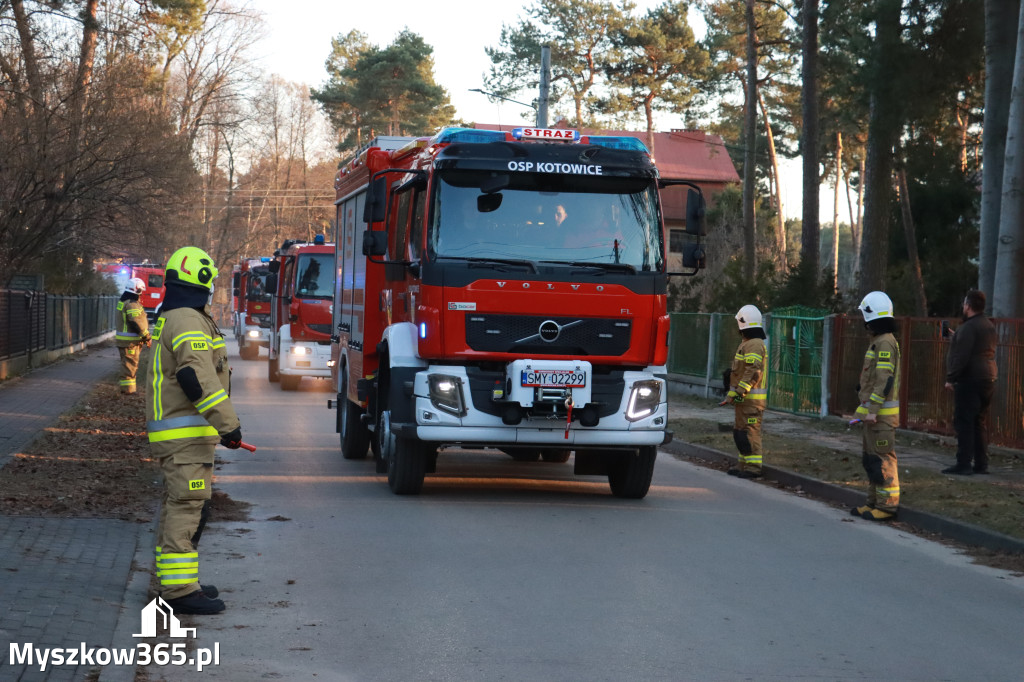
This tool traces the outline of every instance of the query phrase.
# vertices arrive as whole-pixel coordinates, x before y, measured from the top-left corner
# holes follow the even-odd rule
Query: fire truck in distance
[[[271,320],[271,296],[266,288],[266,279],[269,274],[269,256],[260,258],[244,258],[237,264],[233,266],[232,275],[233,296],[232,301],[232,330],[238,345],[240,357],[245,360],[257,359],[260,347],[269,348]]]
[[[327,378],[331,376],[330,359],[330,331],[334,286],[334,244],[325,242],[323,235],[317,235],[312,243],[294,240],[285,240],[268,264],[269,275],[266,280],[266,288],[270,295],[270,324],[268,377],[271,382],[280,382],[282,390],[296,390],[303,377]]]
[[[451,128],[431,138],[378,138],[342,168],[336,178],[336,284],[332,344],[337,397],[336,425],[345,459],[363,459],[371,449],[394,494],[417,494],[427,474],[436,470],[438,448],[495,448],[518,459],[566,461],[573,451],[575,474],[606,476],[614,496],[642,499],[649,490],[658,446],[668,441],[666,371],[668,346],[667,277],[694,274],[703,266],[704,200],[700,189],[690,182],[661,180],[647,148],[634,137],[583,136],[572,130],[518,129],[512,132]],[[667,273],[666,241],[658,189],[669,184],[688,185],[687,240],[682,256],[685,273]]]
[[[150,321],[155,320],[158,315],[164,299],[164,266],[145,261],[137,264],[127,263],[100,263],[96,264],[97,271],[114,281],[119,293],[123,292],[129,280],[137,277],[146,283],[146,290],[139,299],[145,310]]]

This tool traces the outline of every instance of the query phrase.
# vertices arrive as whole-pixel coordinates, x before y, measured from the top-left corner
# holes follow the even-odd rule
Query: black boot
[[[202,585],[201,583],[200,588],[203,594],[207,597],[211,599],[216,599],[219,595],[219,591],[216,586],[210,585]]]
[[[166,603],[173,609],[175,613],[182,614],[210,615],[222,612],[226,607],[225,603],[219,599],[212,599],[208,597],[201,590],[198,590],[182,597],[166,600]]]

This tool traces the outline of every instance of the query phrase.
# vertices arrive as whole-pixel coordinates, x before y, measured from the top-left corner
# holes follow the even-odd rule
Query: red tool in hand
[[[256,447],[250,444],[243,442],[239,442],[239,448],[245,449],[251,452],[255,452],[256,451]]]

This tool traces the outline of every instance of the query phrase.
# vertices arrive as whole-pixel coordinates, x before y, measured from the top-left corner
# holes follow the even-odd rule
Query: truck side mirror
[[[366,256],[382,256],[386,254],[387,250],[387,233],[383,231],[374,231],[368,230],[363,233],[362,253]]]
[[[270,273],[277,273],[280,269],[281,263],[277,260],[273,260],[268,263],[268,269]]]
[[[693,189],[689,189],[687,193],[686,222],[686,233],[698,236],[706,236],[706,211],[705,202],[702,193]]]
[[[232,277],[233,281],[233,287],[237,289],[240,287],[241,277],[241,272],[235,272]]]
[[[386,178],[382,176],[374,180],[370,183],[364,208],[363,222],[369,224],[375,222],[380,222],[384,220],[386,216],[386,191],[387,189]]]
[[[706,265],[706,255],[702,244],[696,243],[688,243],[683,245],[682,259],[683,267],[694,269],[703,269]]]
[[[273,294],[277,294],[278,282],[278,276],[276,272],[271,272],[273,273],[267,275],[266,282],[266,289],[269,293]]]

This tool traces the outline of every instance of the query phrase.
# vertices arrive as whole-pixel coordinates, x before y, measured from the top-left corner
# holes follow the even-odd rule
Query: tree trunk
[[[746,52],[747,64],[744,135],[745,143],[743,191],[744,275],[749,284],[754,281],[756,269],[755,230],[755,213],[756,145],[757,81],[757,60],[754,9],[754,0],[746,0]]]
[[[773,189],[777,212],[775,230],[776,243],[778,250],[778,257],[779,271],[784,274],[788,272],[788,249],[783,212],[782,194],[778,160],[775,147],[773,134],[768,114],[762,94],[758,90],[758,99],[764,124],[768,145],[770,165],[772,169]]]
[[[905,169],[901,167],[898,171],[899,193],[901,211],[914,291],[915,307],[915,315],[919,317],[927,316],[927,305],[916,239],[916,232],[913,220]]]
[[[82,12],[83,22],[83,31],[74,92],[72,94],[70,149],[69,159],[77,159],[82,142],[81,137],[82,123],[88,102],[88,96],[94,68],[96,48],[99,28],[97,14],[98,0],[87,0]]]
[[[15,19],[25,71],[24,73],[27,84],[33,110],[38,111],[43,105],[43,92],[37,57],[35,52],[34,31],[28,16],[25,11],[23,0],[11,0],[12,9]]]
[[[839,291],[839,199],[842,176],[842,133],[837,131],[836,136],[835,186],[833,208],[833,234],[832,257],[833,264],[832,279],[833,291]]]
[[[876,32],[874,64],[890,66],[890,77],[874,79],[871,85],[865,185],[865,207],[861,245],[859,294],[863,295],[875,290],[882,290],[886,286],[893,170],[893,151],[901,129],[900,96],[896,82],[900,77],[897,57],[901,39],[901,0],[878,0],[876,7]]]
[[[1024,272],[1024,11],[1018,16],[1017,51],[1014,68],[1008,120],[997,248],[992,310],[995,317],[1024,317],[1024,297],[1021,292]]]
[[[1003,189],[1003,178],[1011,88],[1014,77],[1013,66],[1018,42],[1017,29],[1021,0],[985,0],[985,101],[984,106],[982,190],[980,214],[979,271],[978,287],[987,294],[988,307],[991,312],[995,296],[996,261],[1000,228],[1000,207]]]
[[[801,267],[810,282],[817,282],[820,275],[819,253],[820,245],[818,132],[818,85],[817,81],[818,39],[818,12],[819,0],[805,0],[803,5],[802,50],[802,106],[803,128],[801,143],[803,159],[802,170],[802,220]]]
[[[644,99],[644,108],[647,126],[647,142],[650,154],[654,157],[655,151],[655,143],[654,130],[653,113],[652,98],[649,97]]]

